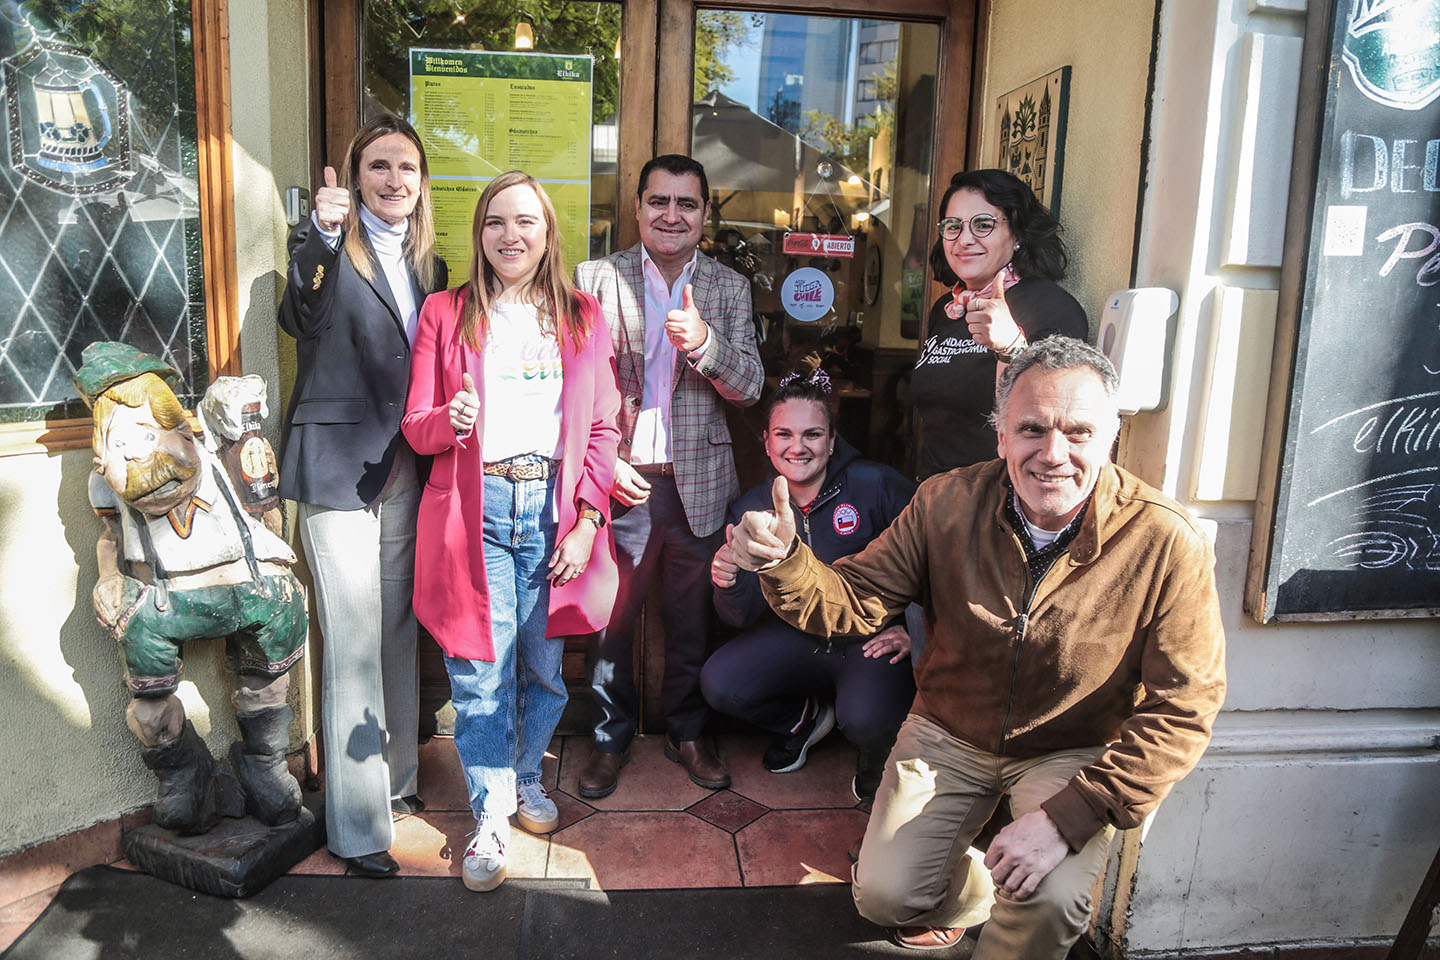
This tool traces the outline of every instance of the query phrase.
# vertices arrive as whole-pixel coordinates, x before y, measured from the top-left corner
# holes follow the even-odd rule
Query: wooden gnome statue
[[[157,358],[120,342],[96,342],[85,348],[73,385],[93,411],[94,470],[89,485],[91,503],[104,526],[97,545],[99,579],[92,595],[97,618],[121,646],[131,699],[126,723],[141,742],[143,760],[160,781],[153,819],[162,826],[188,835],[207,832],[223,813],[241,815],[226,803],[221,771],[174,695],[182,672],[181,650],[186,641],[225,637],[228,661],[236,676],[232,700],[242,738],[232,748],[231,765],[244,795],[244,809],[269,826],[294,821],[301,807],[301,790],[284,762],[293,714],[287,703],[288,671],[303,654],[307,625],[304,590],[291,571],[294,551],[247,507],[219,456],[198,442],[172,389],[179,375]]]

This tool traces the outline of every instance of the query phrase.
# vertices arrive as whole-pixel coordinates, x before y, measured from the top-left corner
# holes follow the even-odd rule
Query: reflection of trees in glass
[[[735,78],[734,70],[725,62],[726,55],[733,49],[741,46],[746,38],[747,27],[756,28],[763,26],[765,14],[749,14],[733,11],[706,10],[697,12],[695,38],[695,64],[694,99],[699,100],[712,90],[717,90],[733,82]]]
[[[409,84],[408,48],[417,47],[480,49],[498,52],[514,52],[515,25],[522,20],[533,25],[536,53],[587,54],[594,56],[593,116],[596,123],[614,119],[618,106],[619,64],[613,53],[620,33],[621,7],[619,3],[554,0],[487,0],[481,3],[451,0],[394,0],[369,4],[366,20],[365,55],[371,93],[391,108],[406,113]],[[390,89],[372,89],[378,79]]]
[[[803,138],[822,146],[853,170],[865,170],[868,166],[870,143],[872,139],[894,131],[894,107],[898,90],[895,60],[890,60],[882,72],[873,77],[875,98],[881,105],[874,113],[863,116],[848,124],[828,113],[818,110],[806,111]]]

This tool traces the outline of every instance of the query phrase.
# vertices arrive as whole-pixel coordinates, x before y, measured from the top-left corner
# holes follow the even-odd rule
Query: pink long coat
[[[416,453],[436,457],[419,507],[414,602],[416,616],[449,656],[494,662],[484,552],[483,521],[482,416],[471,434],[458,438],[449,421],[448,406],[467,371],[473,376],[483,409],[485,394],[482,359],[459,336],[459,310],[466,287],[429,296],[421,309],[413,350],[408,399],[401,429]],[[580,294],[591,323],[591,336],[579,352],[562,332],[561,459],[556,486],[559,540],[576,525],[580,499],[599,509],[608,521],[595,540],[586,570],[572,582],[550,589],[547,637],[591,633],[606,626],[617,594],[618,574],[609,526],[610,497],[619,433],[616,424],[620,401],[609,332],[594,298]]]

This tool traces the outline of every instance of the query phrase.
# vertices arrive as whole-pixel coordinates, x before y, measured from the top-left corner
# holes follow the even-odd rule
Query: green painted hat
[[[82,366],[77,370],[72,382],[77,392],[89,407],[93,407],[94,399],[115,384],[146,373],[154,373],[174,389],[180,382],[180,374],[158,358],[142,351],[127,343],[110,341],[96,341],[87,346],[82,353]]]

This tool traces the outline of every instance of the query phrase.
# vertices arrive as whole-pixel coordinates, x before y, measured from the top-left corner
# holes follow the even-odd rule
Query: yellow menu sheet
[[[430,172],[438,251],[448,264],[453,286],[468,276],[473,246],[473,216],[480,191],[498,174],[519,168],[541,182],[555,205],[567,269],[588,257],[593,60],[590,56],[410,48],[410,119],[424,143]]]

